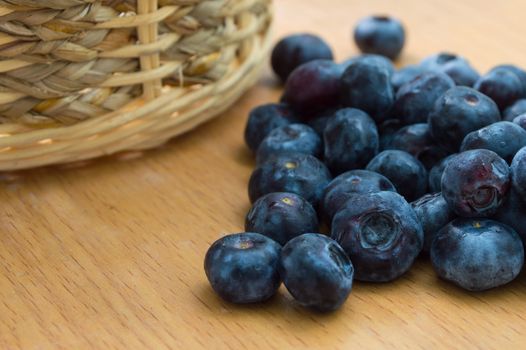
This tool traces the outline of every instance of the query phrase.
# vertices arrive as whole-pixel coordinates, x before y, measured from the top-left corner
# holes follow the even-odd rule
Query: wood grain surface
[[[210,243],[222,235],[243,230],[244,216],[249,207],[245,188],[254,162],[242,143],[242,132],[248,111],[257,104],[276,100],[281,90],[268,70],[257,86],[251,89],[237,105],[218,119],[156,150],[142,154],[132,153],[82,164],[1,175],[0,208],[0,349],[13,349],[356,349],[399,348],[517,349],[526,347],[526,276],[522,276],[506,287],[483,293],[467,293],[437,279],[428,262],[423,258],[400,280],[387,284],[356,283],[352,294],[341,311],[327,315],[314,314],[296,306],[283,287],[276,297],[264,305],[239,307],[222,302],[210,289],[203,271],[203,257]],[[307,31],[318,33],[330,41],[340,60],[358,52],[350,40],[351,27],[360,17],[374,13],[387,13],[399,16],[408,27],[408,43],[400,64],[413,63],[442,49],[463,54],[481,71],[503,62],[526,65],[526,1],[362,0],[276,0],[276,37],[292,32]]]

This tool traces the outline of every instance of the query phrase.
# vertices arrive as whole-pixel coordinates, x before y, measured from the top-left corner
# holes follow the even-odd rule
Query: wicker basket
[[[0,0],[0,170],[12,170],[82,160],[125,150],[147,149],[162,144],[172,137],[188,130],[218,114],[232,104],[256,79],[270,47],[269,28],[271,21],[270,0]]]

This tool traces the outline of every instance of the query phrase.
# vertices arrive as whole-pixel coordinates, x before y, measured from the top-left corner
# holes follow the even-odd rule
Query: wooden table
[[[526,288],[524,275],[505,288],[478,294],[467,293],[437,279],[427,261],[419,261],[409,273],[395,283],[383,284],[356,283],[352,295],[341,311],[327,315],[313,314],[295,305],[284,289],[267,305],[240,307],[224,303],[211,291],[202,269],[203,257],[210,243],[225,233],[241,231],[248,204],[246,185],[254,162],[242,143],[242,132],[248,111],[255,105],[276,100],[280,92],[268,70],[259,84],[222,117],[156,151],[97,160],[85,167],[58,167],[2,176],[0,220],[0,349],[7,349],[140,349],[217,349],[289,349],[439,348],[524,348],[526,337]],[[498,63],[507,62],[526,65],[526,2],[522,1],[364,0],[276,0],[277,36],[300,31],[316,32],[328,39],[341,59],[358,52],[350,40],[350,30],[359,17],[374,13],[389,13],[402,18],[408,29],[408,43],[401,64],[413,63],[430,54],[445,49],[463,54],[483,71]]]

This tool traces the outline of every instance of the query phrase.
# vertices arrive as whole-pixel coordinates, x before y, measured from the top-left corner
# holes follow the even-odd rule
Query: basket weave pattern
[[[269,48],[270,0],[0,0],[0,170],[19,169],[55,163],[75,161],[126,150],[144,149],[156,146],[216,115],[232,104],[248,86],[254,83]]]

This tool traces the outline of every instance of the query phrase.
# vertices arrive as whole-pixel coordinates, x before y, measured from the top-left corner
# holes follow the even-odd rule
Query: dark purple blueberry
[[[325,221],[330,224],[334,215],[354,194],[361,194],[385,191],[392,191],[396,192],[394,185],[384,176],[377,173],[365,170],[353,170],[342,174],[332,180],[326,188],[320,203],[320,208]]]
[[[480,77],[479,73],[472,67],[466,59],[460,56],[446,52],[442,52],[428,57],[421,62],[421,66],[425,69],[434,71],[438,71],[446,74],[452,78],[456,85],[472,87]]]
[[[514,118],[518,116],[526,113],[526,99],[520,99],[516,101],[502,112],[503,120],[508,121],[513,121]]]
[[[511,122],[501,121],[487,126],[481,129],[472,132],[467,135],[462,142],[460,150],[461,152],[474,149],[487,149],[496,153],[510,164],[515,155],[521,148],[526,146],[526,131],[518,125]]]
[[[430,255],[433,266],[438,276],[470,291],[482,291],[503,285],[515,279],[520,272],[524,262],[524,251],[522,243],[517,233],[510,227],[492,220],[484,219],[473,219],[461,218],[455,220],[439,231],[432,244]]]
[[[453,80],[446,74],[438,72],[425,72],[403,86],[397,91],[394,106],[393,104],[392,116],[398,118],[405,125],[426,122],[430,113],[433,109],[436,100],[448,90],[455,86]]]
[[[497,221],[507,225],[513,228],[519,235],[523,243],[523,245],[526,244],[526,202],[523,201],[517,191],[512,187],[509,192],[508,196],[492,218]]]
[[[271,59],[271,65],[274,71],[284,83],[292,71],[301,65],[308,62],[319,59],[325,59],[332,60],[333,56],[332,51],[325,41],[316,35],[301,33],[287,36],[279,41],[273,49]]]
[[[331,237],[337,241],[347,253],[355,266],[355,278],[362,281],[381,282],[387,282],[397,278],[409,270],[415,259],[421,251],[423,243],[423,235],[422,228],[415,213],[403,197],[394,192],[387,191],[353,196],[353,200],[348,202],[334,217],[331,230]]]
[[[431,135],[428,123],[420,123],[404,127],[395,132],[384,147],[384,150],[394,149],[408,152],[422,162],[427,169],[431,168],[442,159],[447,156],[447,152],[437,146]]]
[[[270,156],[285,153],[300,153],[309,154],[318,157],[322,154],[322,141],[320,137],[313,129],[306,125],[302,124],[292,124],[280,127],[279,127],[271,131],[267,137],[263,140],[258,148],[256,160],[258,164],[266,160]]]
[[[428,174],[423,164],[417,159],[407,152],[396,150],[388,150],[380,153],[368,163],[366,169],[383,175],[389,179],[394,185],[397,191],[409,201],[413,201],[422,196],[426,193],[428,180]]]
[[[441,184],[442,193],[449,206],[458,215],[464,217],[484,217],[494,214],[502,203],[510,187],[510,172],[508,163],[492,151],[483,149],[478,149],[460,153],[450,160],[443,174]]]
[[[248,189],[250,201],[254,202],[263,195],[274,192],[290,192],[300,195],[316,207],[326,186],[331,180],[331,174],[324,164],[316,158],[310,155],[300,154],[284,154],[270,158],[266,161],[258,165],[250,177]]]
[[[513,188],[515,189],[522,199],[524,201],[526,201],[526,147],[520,149],[514,157],[510,168]]]
[[[375,54],[364,54],[352,57],[340,63],[343,72],[348,68],[348,66],[358,61],[366,60],[367,61],[383,67],[386,68],[391,77],[395,72],[395,68],[391,60],[383,56]]]
[[[443,173],[448,163],[453,157],[457,155],[456,153],[443,159],[438,163],[434,166],[432,168],[429,173],[429,192],[434,193],[441,192],[441,182]]]
[[[245,142],[250,149],[255,152],[264,138],[275,128],[291,124],[297,121],[297,118],[288,105],[284,104],[276,104],[272,103],[259,106],[255,108],[250,112],[244,134]]]
[[[513,123],[519,125],[522,129],[526,130],[526,113],[518,116],[513,119]]]
[[[516,101],[524,96],[524,88],[521,79],[511,70],[500,67],[496,67],[483,76],[475,83],[474,88],[477,90],[490,97],[498,106],[502,110],[513,104]]]
[[[286,244],[291,239],[304,233],[317,232],[319,228],[317,213],[309,202],[294,193],[276,192],[261,196],[254,204],[246,216],[245,225],[246,232],[258,232],[272,239],[282,245]]]
[[[449,207],[441,193],[436,193],[432,194],[427,194],[411,204],[422,226],[424,237],[423,252],[428,253],[431,247],[432,242],[440,229],[441,229],[457,217]]]
[[[281,249],[280,245],[274,241],[258,233],[239,233],[222,237],[211,245],[206,254],[204,265],[206,275],[214,291],[220,296],[227,301],[240,304],[261,302],[267,300],[275,294],[281,283],[278,267]]]
[[[396,133],[402,126],[400,120],[396,119],[389,119],[379,125],[378,126],[378,130],[380,137],[380,151],[385,150],[385,147],[389,144]]]
[[[446,92],[437,100],[428,120],[432,136],[441,147],[451,152],[458,152],[461,144],[465,136],[469,133],[496,122],[500,121],[500,113],[497,106],[490,98],[471,88],[465,87],[454,87]]]
[[[338,111],[333,118],[329,120],[323,133],[324,149],[324,158],[327,165],[333,174],[339,174],[346,171],[358,168],[362,168],[377,154],[379,145],[379,138],[375,123],[366,113],[360,110],[351,108],[346,108]]]
[[[523,97],[526,98],[526,71],[514,65],[508,64],[503,64],[495,67],[494,69],[506,69],[511,71],[516,74],[519,79],[520,79],[523,89]]]
[[[404,46],[405,40],[405,33],[404,28],[401,22],[393,17],[383,16],[371,16],[363,18],[359,21],[354,30],[354,39],[356,44],[362,52],[376,54],[384,56],[394,60],[399,56]]]
[[[356,60],[347,66],[341,77],[341,101],[343,105],[363,110],[374,118],[378,123],[386,119],[387,113],[390,109],[394,101],[394,91],[390,81],[391,79],[391,74],[385,66],[366,56]]]
[[[341,247],[334,241],[326,236],[320,234],[308,233],[292,239],[283,247],[280,262],[280,274],[287,289],[297,302],[306,307],[322,312],[334,311],[342,306],[350,294],[352,287],[354,272],[353,264]]]
[[[282,98],[282,102],[288,103],[292,108],[298,112],[298,116],[303,120],[308,120],[314,115],[330,108],[335,107],[339,104],[340,88],[340,80],[342,73],[341,67],[332,61],[326,60],[315,60],[304,64],[295,69],[290,75],[285,85]]]
[[[391,82],[396,92],[400,87],[413,80],[418,76],[429,70],[419,65],[407,65],[397,71],[392,75]]]

